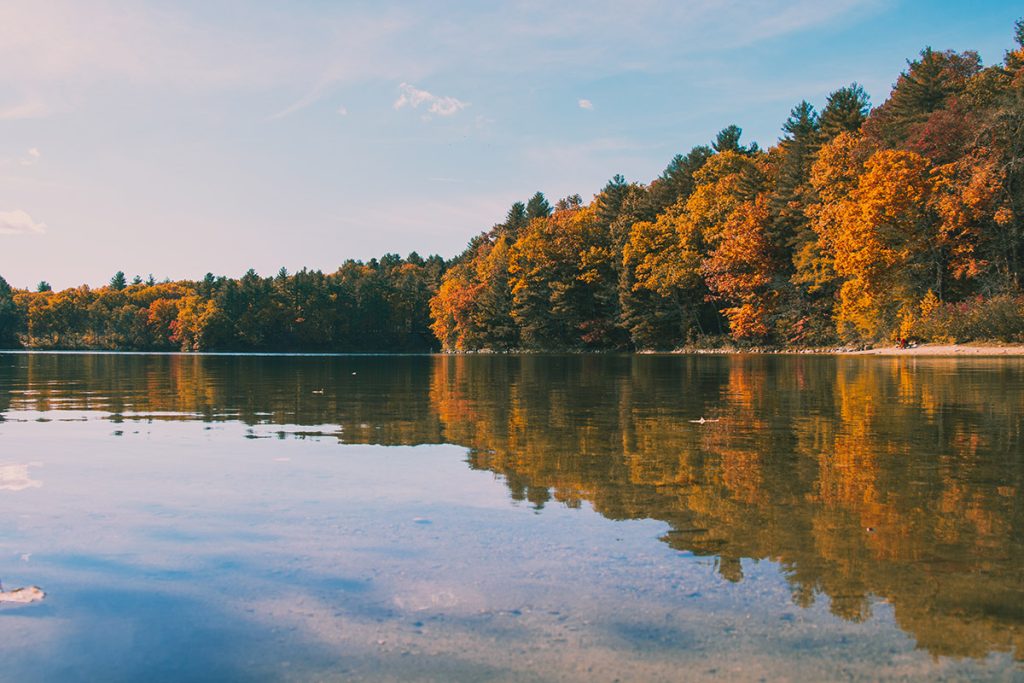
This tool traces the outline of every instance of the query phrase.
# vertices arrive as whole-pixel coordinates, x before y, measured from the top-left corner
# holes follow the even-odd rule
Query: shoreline
[[[911,356],[942,356],[946,357],[965,356],[1024,356],[1024,345],[1018,344],[928,344],[909,348],[902,348],[890,346],[852,352],[852,355],[888,355]]]
[[[685,347],[669,351],[644,350],[630,351],[598,350],[529,350],[495,351],[488,349],[456,352],[434,351],[404,352],[395,351],[363,352],[241,351],[186,351],[94,349],[46,349],[36,348],[0,349],[0,354],[19,355],[59,355],[63,354],[116,355],[211,356],[339,357],[413,356],[568,355],[791,355],[969,357],[1024,356],[1024,344],[988,342],[965,344],[925,344],[904,348],[892,345],[873,347],[838,346],[834,347],[743,347],[724,346],[715,348],[703,347]]]
[[[942,344],[932,343],[903,348],[892,345],[865,348],[855,347],[836,347],[816,348],[758,347],[747,349],[732,347],[725,347],[717,349],[681,349],[670,353],[679,354],[733,355],[748,354],[805,355],[889,356],[960,357],[1024,356],[1024,344],[977,343],[965,344]]]

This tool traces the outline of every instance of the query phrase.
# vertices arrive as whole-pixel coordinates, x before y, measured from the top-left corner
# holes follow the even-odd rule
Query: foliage
[[[12,289],[0,278],[0,346],[25,346],[31,348],[78,349],[300,351],[427,351],[437,344],[429,329],[429,304],[446,267],[441,257],[422,258],[412,253],[407,260],[391,254],[367,263],[348,261],[334,274],[303,270],[290,276],[283,270],[275,277],[262,277],[251,270],[238,280],[208,275],[204,280],[156,283],[151,279],[128,284],[122,272],[116,275],[109,286],[94,290],[85,286],[54,292],[48,288],[35,292]]]
[[[1007,53],[1004,64],[983,69],[977,53],[924,49],[901,74],[887,100],[871,112],[867,93],[856,82],[831,92],[820,113],[806,100],[793,107],[778,144],[767,150],[741,142],[741,128],[726,126],[711,143],[674,157],[663,173],[646,187],[616,176],[586,205],[577,194],[559,201],[553,215],[529,211],[529,226],[489,233],[461,256],[471,265],[451,271],[433,303],[434,329],[445,349],[522,348],[671,348],[728,335],[738,342],[823,345],[840,337],[861,343],[898,337],[921,317],[915,312],[928,291],[945,307],[1020,289],[1024,261],[1024,46]],[[507,250],[507,267],[496,267],[494,253]],[[504,224],[522,223],[519,203]]]
[[[1024,296],[1002,294],[987,298],[974,297],[958,302],[940,302],[934,293],[930,292],[922,301],[918,310],[912,312],[905,330],[905,337],[924,341],[954,343],[984,340],[994,340],[1006,342],[1024,342]]]
[[[1013,27],[1016,43],[1001,63],[983,68],[977,52],[924,49],[899,76],[887,99],[871,111],[868,95],[857,82],[834,90],[819,109],[805,100],[793,107],[777,144],[767,149],[741,142],[742,128],[729,124],[708,143],[676,156],[648,186],[614,175],[590,201],[572,193],[551,205],[542,193],[512,204],[501,222],[473,237],[464,252],[450,260],[389,254],[366,263],[347,260],[335,274],[304,271],[265,279],[251,271],[237,280],[208,275],[200,281],[158,284],[117,273],[104,289],[81,287],[54,293],[44,280],[34,293],[0,284],[0,345],[64,348],[299,350],[446,350],[669,349],[696,343],[828,344],[838,339],[870,343],[913,333],[923,338],[1010,338],[1016,334],[1024,272],[1024,20]]]

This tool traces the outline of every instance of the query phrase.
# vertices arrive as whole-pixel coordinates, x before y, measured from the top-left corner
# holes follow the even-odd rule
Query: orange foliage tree
[[[761,195],[757,199],[743,203],[731,214],[722,227],[717,246],[703,263],[702,268],[710,288],[716,297],[728,303],[724,311],[730,322],[730,333],[736,340],[763,340],[771,333],[770,319],[777,293],[772,289],[773,273],[778,272],[778,265],[772,257],[772,248],[766,232],[770,219],[767,196]]]
[[[939,237],[939,222],[933,203],[937,182],[930,161],[916,153],[881,149],[868,159],[854,189],[834,207],[835,234],[830,236],[834,250],[835,271],[846,279],[840,290],[837,318],[841,333],[848,339],[882,339],[896,330],[901,312],[911,301],[914,306],[931,287],[941,294],[946,264]]]

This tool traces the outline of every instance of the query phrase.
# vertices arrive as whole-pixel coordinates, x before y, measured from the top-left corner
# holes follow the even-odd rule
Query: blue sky
[[[190,279],[208,272],[238,276],[251,267],[263,274],[306,267],[333,270],[346,258],[366,259],[387,252],[455,255],[473,234],[501,220],[509,204],[541,190],[552,200],[577,192],[588,199],[616,172],[643,183],[657,176],[674,154],[706,142],[723,126],[735,122],[764,147],[774,142],[791,106],[806,98],[819,107],[829,91],[857,80],[880,104],[907,60],[925,47],[978,50],[987,65],[1001,60],[1024,7],[1011,2],[885,2],[878,0],[551,2],[242,2],[117,2],[113,0],[6,0],[0,7],[0,274],[16,286],[102,284],[115,272]]]

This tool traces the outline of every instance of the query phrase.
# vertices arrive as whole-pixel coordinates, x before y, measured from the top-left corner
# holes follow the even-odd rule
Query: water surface
[[[35,584],[48,592],[42,604],[0,607],[0,681],[297,680],[490,680],[494,681],[1024,679],[1024,360],[734,356],[296,357],[65,354],[0,354],[0,576],[6,589]]]

